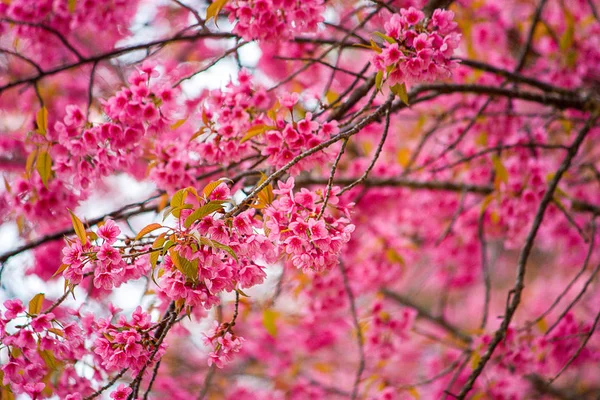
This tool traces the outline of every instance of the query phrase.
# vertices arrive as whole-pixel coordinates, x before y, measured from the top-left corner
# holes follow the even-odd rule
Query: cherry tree
[[[0,3],[0,170],[5,181],[0,193],[0,299],[0,398],[5,399],[337,399],[596,399],[600,394],[600,304],[597,218],[600,214],[600,6],[597,0],[214,0],[5,0]]]

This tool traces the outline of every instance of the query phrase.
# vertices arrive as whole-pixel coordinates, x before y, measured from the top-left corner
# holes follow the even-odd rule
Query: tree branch
[[[506,312],[500,327],[496,332],[486,351],[482,356],[478,364],[469,376],[465,384],[456,398],[463,400],[472,388],[476,380],[482,372],[497,346],[504,338],[513,317],[520,303],[523,290],[527,263],[530,254],[538,231],[542,223],[547,208],[550,204],[560,181],[565,173],[570,167],[572,161],[588,133],[596,122],[597,116],[593,116],[588,121],[586,125],[581,129],[547,188],[541,201],[533,221],[533,225],[528,234],[523,248],[519,256],[517,267],[517,275],[514,287],[509,293],[508,297],[509,301],[507,305]]]

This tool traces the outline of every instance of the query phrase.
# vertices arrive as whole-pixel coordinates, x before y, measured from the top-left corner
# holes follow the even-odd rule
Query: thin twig
[[[492,356],[499,343],[503,340],[505,336],[511,321],[520,303],[523,290],[527,263],[530,254],[533,248],[534,242],[545,215],[547,209],[552,200],[559,183],[566,171],[570,168],[572,160],[576,155],[582,143],[590,130],[596,122],[597,116],[592,116],[580,131],[574,141],[556,173],[550,182],[539,205],[530,230],[528,234],[523,248],[519,256],[517,267],[517,275],[513,289],[509,292],[507,304],[504,317],[500,327],[497,330],[485,353],[482,356],[479,362],[468,377],[457,398],[464,399],[472,388],[476,380],[482,372],[485,366]]]
[[[330,174],[322,207],[317,217],[317,221],[322,217],[328,204],[329,199],[331,194],[333,182],[338,165],[345,150],[348,142],[348,137],[342,141],[342,145],[340,150],[331,168]]]
[[[115,384],[125,373],[128,369],[129,368],[124,368],[114,377],[106,384],[89,396],[85,397],[84,400],[91,400],[99,396],[106,390]]]
[[[480,243],[481,261],[482,270],[485,292],[483,312],[480,328],[483,330],[486,326],[488,318],[491,293],[491,279],[489,267],[489,263],[487,253],[487,243],[485,237],[485,232],[484,228],[486,211],[484,210],[480,215],[478,221],[478,239]]]
[[[374,167],[379,157],[387,138],[389,130],[390,124],[390,108],[388,108],[386,112],[386,120],[382,136],[379,143],[374,155],[369,165],[361,177],[345,187],[340,191],[340,195],[365,181],[371,171]]]
[[[351,313],[354,326],[357,336],[357,343],[359,351],[359,363],[355,377],[351,396],[349,397],[353,400],[357,399],[360,381],[365,367],[364,338],[358,318],[358,314],[355,299],[347,274],[344,264],[340,259],[339,266],[343,279],[344,287],[349,300]]]
[[[458,328],[448,322],[447,320],[440,316],[435,316],[423,307],[410,299],[397,293],[384,288],[380,291],[383,295],[405,306],[412,308],[418,312],[418,316],[426,319],[443,328],[457,338],[466,343],[470,343],[472,340],[471,336],[463,332]]]
[[[555,299],[550,307],[543,313],[533,321],[525,325],[524,329],[528,329],[541,321],[556,307],[576,282],[583,274],[586,270],[590,260],[593,251],[595,247],[595,235],[597,226],[594,217],[591,222],[592,226],[592,230],[590,236],[591,238],[587,253],[583,263],[582,267],[556,299]]]
[[[548,383],[553,383],[572,363],[581,353],[594,333],[600,319],[600,311],[596,316],[588,334],[587,334],[577,350],[554,377],[550,379]]]

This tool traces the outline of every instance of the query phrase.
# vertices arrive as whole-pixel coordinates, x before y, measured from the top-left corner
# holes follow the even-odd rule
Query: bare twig
[[[577,350],[569,359],[557,374],[552,378],[549,381],[550,384],[554,382],[572,363],[581,353],[594,333],[600,319],[600,311],[595,318],[592,326]]]
[[[345,187],[341,190],[340,195],[356,186],[360,184],[366,180],[369,174],[374,167],[379,157],[385,143],[389,131],[390,123],[390,108],[386,112],[386,119],[384,128],[382,136],[374,155],[369,165],[361,177]]]
[[[448,322],[447,320],[440,316],[435,316],[427,310],[410,299],[388,289],[385,288],[380,291],[383,295],[405,306],[412,308],[418,312],[418,316],[428,320],[443,328],[457,338],[466,343],[470,343],[472,340],[471,336],[463,332],[458,328]]]
[[[485,209],[480,215],[478,221],[478,239],[480,243],[481,261],[485,292],[483,313],[480,328],[483,329],[486,327],[488,317],[491,293],[491,280],[487,250],[487,243],[485,237],[485,233],[484,229],[486,212]]]
[[[596,122],[597,116],[592,116],[580,131],[574,141],[556,173],[550,182],[546,190],[535,215],[532,226],[528,234],[523,248],[519,256],[517,267],[517,275],[514,287],[509,293],[508,302],[503,320],[496,332],[486,351],[482,356],[479,362],[469,376],[457,397],[459,399],[464,399],[472,388],[476,380],[482,372],[497,346],[504,338],[513,317],[520,303],[523,290],[527,263],[530,254],[538,231],[542,223],[546,210],[553,199],[554,193],[564,173],[568,170],[582,143],[590,130]]]
[[[348,278],[344,263],[340,260],[339,266],[343,279],[344,287],[349,300],[352,318],[357,337],[357,341],[359,352],[359,363],[355,377],[351,396],[349,397],[353,400],[357,399],[360,381],[365,367],[364,339],[361,327],[358,319],[358,315],[355,302],[355,297],[351,288]]]

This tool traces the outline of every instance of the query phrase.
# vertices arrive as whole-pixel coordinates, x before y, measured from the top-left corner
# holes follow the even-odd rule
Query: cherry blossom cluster
[[[113,246],[121,232],[119,227],[112,220],[108,220],[92,235],[98,238],[92,241],[88,240],[82,241],[81,237],[66,240],[68,244],[63,250],[62,260],[63,264],[62,273],[64,277],[70,284],[75,285],[80,284],[86,275],[93,275],[93,287],[110,290],[130,280],[134,280],[148,273],[147,256],[143,254],[137,257],[133,254],[124,254],[123,250]]]
[[[79,360],[90,353],[84,346],[84,333],[78,322],[63,317],[59,317],[60,313],[49,312],[41,313],[37,310],[32,310],[31,304],[28,312],[21,300],[6,300],[3,305],[4,311],[0,318],[0,339],[2,346],[0,351],[7,350],[8,354],[7,359],[0,368],[3,375],[2,385],[10,385],[13,394],[23,394],[33,398],[45,398],[50,396],[54,393],[65,396],[75,390],[81,393],[87,393],[91,391],[90,382],[77,374],[73,365]],[[48,380],[44,378],[57,373],[60,368],[61,372],[56,380]]]
[[[340,203],[335,193],[340,189],[333,189],[328,201],[328,206],[333,206],[342,215],[337,217],[326,210],[319,219],[323,205],[324,193],[317,193],[304,188],[294,194],[293,189],[295,185],[293,177],[284,182],[279,182],[279,189],[273,191],[279,196],[265,211],[265,230],[269,239],[278,244],[282,253],[288,256],[293,266],[308,271],[326,271],[331,269],[339,263],[339,254],[344,244],[350,240],[350,235],[354,229],[354,225],[350,223],[348,207]]]
[[[162,293],[169,299],[190,307],[199,306],[210,309],[219,302],[219,294],[224,291],[230,292],[237,289],[249,288],[263,282],[266,276],[264,269],[260,262],[274,262],[277,256],[274,246],[258,230],[258,221],[254,220],[252,210],[245,211],[227,220],[223,219],[224,213],[221,205],[232,198],[227,183],[220,183],[210,193],[207,198],[203,198],[190,191],[186,201],[194,204],[191,209],[182,210],[179,217],[181,224],[186,226],[176,234],[180,238],[164,257],[158,281]],[[199,218],[194,219],[195,212]]]
[[[17,178],[11,187],[10,192],[6,192],[1,195],[7,199],[7,202],[15,213],[22,216],[29,222],[35,222],[45,226],[53,219],[65,219],[64,210],[77,202],[80,198],[76,194],[66,189],[64,182],[54,179],[49,182],[45,185],[39,175],[36,173],[28,178]]]
[[[268,157],[268,162],[277,168],[282,167],[304,151],[319,144],[339,132],[337,121],[326,122],[322,123],[313,119],[313,115],[309,112],[299,121],[290,121],[289,117],[299,100],[298,93],[283,93],[277,98],[278,102],[273,106],[274,100],[263,87],[257,87],[252,82],[252,74],[242,69],[238,75],[238,82],[229,84],[225,90],[213,90],[202,110],[205,127],[199,132],[204,133],[192,142],[190,150],[199,155],[202,161],[211,164],[219,164],[225,161],[236,162],[254,153],[253,145],[262,147],[261,154]],[[296,175],[301,171],[316,165],[322,165],[331,159],[331,152],[323,151],[301,160],[290,169],[291,175]],[[169,162],[178,163],[172,175],[179,176],[183,163],[179,156]]]
[[[456,63],[451,58],[459,43],[461,35],[457,32],[457,24],[453,20],[454,12],[439,9],[435,11],[430,19],[426,19],[424,13],[413,7],[406,9],[401,9],[399,14],[394,14],[385,25],[384,47],[382,49],[376,48],[376,53],[372,58],[371,62],[377,70],[387,74],[387,78],[392,86],[397,83],[428,81],[449,78]]]
[[[296,123],[287,123],[281,119],[276,120],[276,128],[266,132],[264,137],[265,145],[262,151],[262,154],[269,157],[269,162],[277,168],[283,167],[304,151],[316,146],[325,140],[338,133],[339,129],[336,121],[321,123],[312,119],[312,115],[309,111],[304,118]],[[331,152],[323,151],[304,158],[290,168],[290,174],[295,175],[299,174],[301,171],[314,166],[323,164],[330,160],[332,156]]]
[[[264,88],[254,84],[250,72],[243,68],[238,74],[236,83],[230,82],[225,88],[203,93],[201,97],[189,103],[190,121],[199,122],[199,128],[189,129],[194,123],[188,122],[181,128],[163,131],[161,135],[154,140],[152,152],[153,161],[149,176],[160,188],[172,193],[182,188],[195,185],[195,177],[206,170],[225,163],[239,162],[255,153],[250,142],[242,139],[253,126],[264,124],[265,114],[274,101]]]
[[[94,49],[100,47],[109,48],[128,33],[128,24],[134,16],[138,6],[139,0],[111,0],[100,2],[89,0],[72,1],[68,0],[41,0],[34,3],[26,0],[16,0],[0,4],[0,17],[28,24],[20,25],[9,31],[16,37],[27,41],[29,45],[39,52],[36,56],[41,62],[46,63],[50,60],[58,60],[71,52],[64,47],[55,35],[50,33],[45,27],[55,30],[61,34],[84,42],[94,38],[93,34],[78,38],[72,33],[85,31],[92,32],[101,29],[105,32],[104,41],[95,41]],[[10,30],[1,22],[0,27],[0,33]],[[106,26],[111,26],[115,29],[106,30]]]
[[[133,313],[129,322],[124,315],[120,316],[117,322],[113,322],[112,318],[98,319],[95,324],[95,328],[97,336],[93,346],[99,364],[109,372],[114,372],[128,367],[130,375],[134,376],[145,368],[151,368],[154,363],[159,360],[166,350],[165,342],[159,342],[160,338],[154,335],[156,328],[152,323],[150,314],[144,312],[139,305]]]
[[[0,0],[0,208],[0,236],[13,244],[0,251],[0,398],[75,399],[207,398],[273,400],[352,398],[383,400],[457,398],[518,400],[548,396],[579,398],[598,396],[600,293],[596,288],[599,264],[600,133],[598,103],[600,25],[597,6],[588,0],[558,1],[486,0],[445,2],[449,10],[432,10],[428,0],[361,1],[239,0],[199,1],[125,0]],[[204,89],[208,71],[221,76],[232,68],[232,79],[217,89]],[[124,180],[157,192],[132,198],[114,182]],[[406,103],[404,83],[412,85],[410,107],[379,92],[384,83]],[[100,210],[99,195],[124,203]],[[260,49],[258,60],[247,56],[249,47]],[[417,83],[449,78],[442,86]],[[370,41],[369,52],[355,45]],[[70,209],[86,215],[86,225]]]
[[[231,362],[233,358],[233,353],[239,353],[245,338],[239,337],[232,333],[231,328],[229,323],[218,324],[215,320],[215,326],[208,332],[204,336],[204,344],[214,349],[209,355],[208,360],[208,365],[212,367],[213,363],[217,368],[222,368],[227,364]]]
[[[252,153],[251,142],[242,140],[252,127],[263,123],[267,112],[274,101],[273,97],[267,93],[266,89],[253,83],[253,76],[248,70],[243,69],[238,73],[237,82],[230,82],[224,90],[219,89],[211,91],[202,108],[203,118],[208,125],[204,127],[205,135],[198,140],[197,151],[204,161],[210,164],[219,164],[225,162],[238,161]]]
[[[546,332],[540,335],[536,332],[542,325],[527,331],[518,331],[513,328],[509,328],[505,338],[499,346],[492,359],[493,377],[482,389],[491,395],[502,398],[519,397],[519,390],[525,390],[527,382],[521,378],[533,374],[539,374],[551,376],[558,373],[564,365],[570,362],[580,366],[592,364],[597,360],[593,353],[599,344],[597,340],[592,340],[586,348],[579,349],[581,342],[578,338],[584,337],[590,333],[591,325],[586,322],[578,321],[572,313],[568,313],[556,326],[552,332]],[[475,361],[479,354],[483,354],[492,339],[491,335],[484,335],[476,338],[473,345],[476,352]],[[578,354],[576,358],[571,360],[574,354]]]
[[[49,130],[48,139],[54,144],[51,149],[54,170],[59,177],[66,180],[70,178],[75,188],[86,190],[93,183],[115,171],[135,170],[135,163],[139,157],[143,155],[143,147],[139,144],[147,134],[155,134],[165,129],[170,122],[164,114],[171,115],[168,111],[174,100],[173,90],[167,83],[157,78],[159,74],[152,63],[145,63],[129,77],[130,86],[122,89],[114,96],[104,102],[104,111],[111,122],[91,126],[82,110],[76,106],[67,106],[65,116],[62,122],[56,122],[53,128]]]
[[[324,1],[320,0],[299,1],[293,0],[234,0],[226,6],[230,12],[230,20],[235,22],[234,32],[246,40],[274,40],[287,37],[294,33],[307,33],[316,31],[319,23],[323,21]]]

